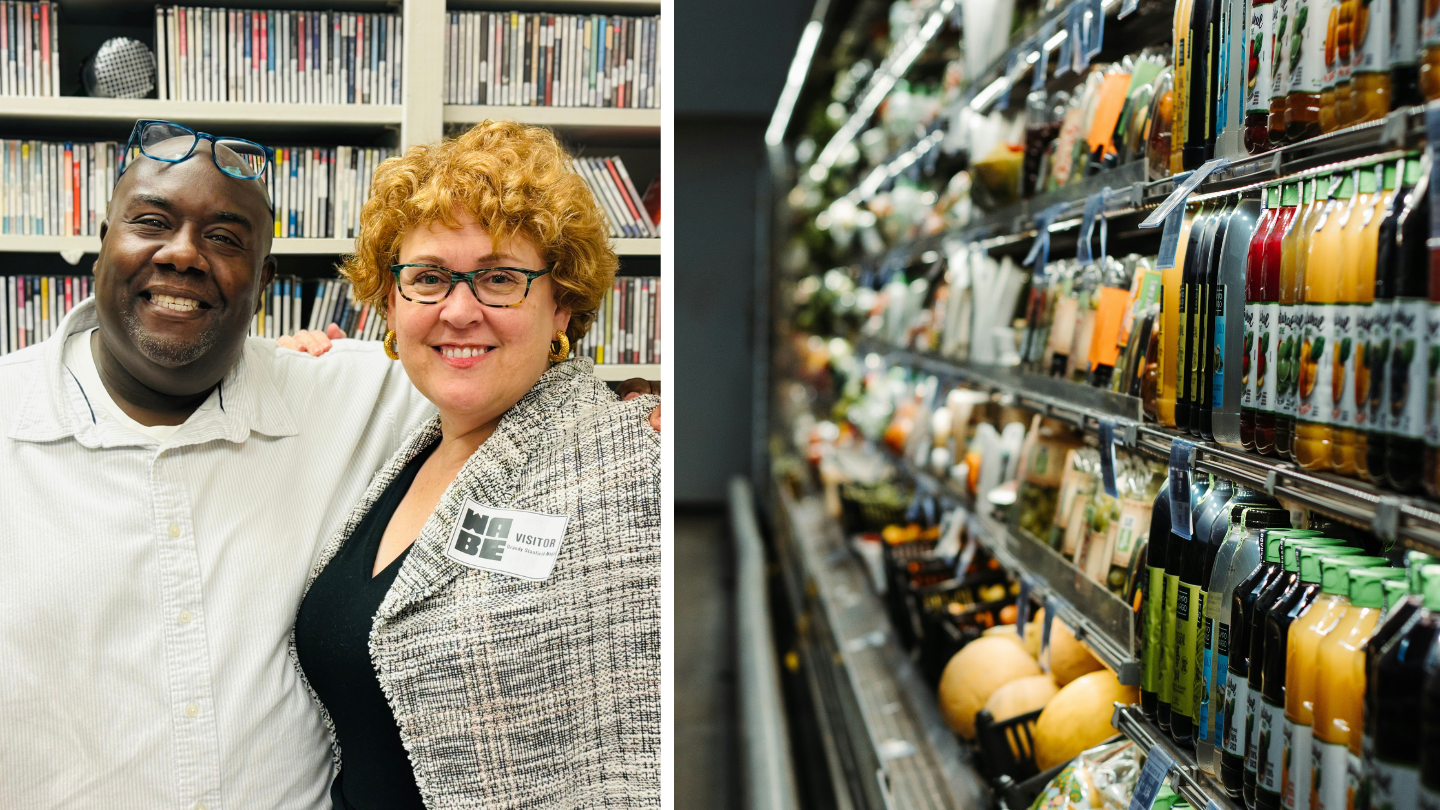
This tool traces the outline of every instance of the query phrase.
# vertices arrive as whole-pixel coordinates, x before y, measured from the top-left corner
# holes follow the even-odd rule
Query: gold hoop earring
[[[385,352],[388,357],[393,360],[399,360],[397,344],[397,333],[393,330],[388,330],[382,343]]]
[[[568,356],[570,351],[570,342],[564,331],[558,331],[552,345],[558,342],[560,345],[559,350],[553,349],[548,356],[550,361],[553,363],[563,362]]]

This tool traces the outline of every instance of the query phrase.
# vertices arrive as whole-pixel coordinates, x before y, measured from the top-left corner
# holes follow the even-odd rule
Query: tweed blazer
[[[648,395],[622,403],[594,374],[590,359],[573,359],[550,368],[460,470],[414,543],[373,620],[369,654],[396,720],[426,808],[658,808],[660,723],[660,439],[647,420],[658,399]],[[540,583],[467,567],[444,556],[466,498],[483,505],[570,516],[552,576]],[[415,431],[375,478],[346,523],[322,549],[306,590],[406,463],[440,438],[439,417]]]

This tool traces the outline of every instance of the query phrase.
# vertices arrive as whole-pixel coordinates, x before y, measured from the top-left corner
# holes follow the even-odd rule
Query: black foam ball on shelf
[[[156,60],[152,52],[145,43],[129,38],[117,37],[104,41],[96,52],[85,60],[81,70],[83,84],[88,95],[94,97],[123,98],[144,98],[155,88]]]

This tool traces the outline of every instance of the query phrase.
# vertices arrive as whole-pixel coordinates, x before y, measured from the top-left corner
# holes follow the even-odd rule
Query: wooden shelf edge
[[[130,121],[143,118],[177,119],[184,122],[225,123],[262,123],[267,124],[369,126],[400,125],[404,108],[400,105],[263,104],[239,102],[204,102],[149,99],[118,99],[62,96],[58,97],[5,97],[0,107],[0,118],[42,118],[69,121]]]
[[[489,119],[508,119],[530,124],[556,127],[609,128],[621,130],[660,130],[662,117],[660,109],[518,106],[457,105],[448,104],[444,106],[443,119],[446,124],[473,124]]]
[[[596,364],[594,372],[599,379],[606,381],[621,381],[632,378],[640,378],[650,380],[660,380],[662,366],[658,364]]]

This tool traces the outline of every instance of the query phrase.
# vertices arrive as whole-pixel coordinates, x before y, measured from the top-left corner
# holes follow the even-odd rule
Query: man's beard
[[[134,308],[126,308],[122,316],[123,326],[132,344],[151,361],[163,367],[176,368],[195,362],[212,350],[219,341],[223,330],[220,318],[212,318],[209,325],[198,338],[192,341],[174,340],[158,337],[144,328]]]

